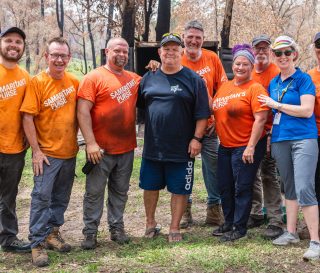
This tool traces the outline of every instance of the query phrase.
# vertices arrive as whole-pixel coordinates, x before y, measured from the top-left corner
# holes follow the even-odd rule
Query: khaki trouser
[[[276,162],[271,156],[265,155],[260,165],[260,167],[257,173],[253,188],[253,197],[252,204],[251,217],[258,219],[263,218],[263,213],[262,209],[263,203],[267,210],[267,214],[269,221],[269,225],[282,226],[282,216],[281,205],[282,201],[281,197],[280,184],[277,175],[276,166]],[[264,197],[264,200],[261,199]]]

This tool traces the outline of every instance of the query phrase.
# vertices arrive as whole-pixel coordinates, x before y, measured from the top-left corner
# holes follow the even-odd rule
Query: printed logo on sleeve
[[[216,110],[225,106],[228,104],[229,100],[234,99],[240,98],[241,97],[245,97],[246,95],[246,91],[242,91],[242,92],[232,94],[224,97],[220,97],[214,100],[213,103],[213,109]]]
[[[24,79],[18,80],[16,80],[12,82],[2,86],[0,86],[0,99],[4,100],[9,99],[17,95],[17,88],[21,87],[26,85],[26,79],[22,78]]]
[[[68,103],[67,98],[71,93],[75,92],[75,90],[74,86],[70,86],[69,88],[65,89],[54,95],[44,101],[44,106],[47,107],[51,107],[52,110],[56,110],[62,107],[66,104]]]
[[[136,86],[136,81],[133,79],[127,83],[123,86],[118,89],[110,94],[110,95],[112,99],[116,99],[118,102],[120,104],[127,100],[132,96],[132,92],[131,91],[132,87]]]

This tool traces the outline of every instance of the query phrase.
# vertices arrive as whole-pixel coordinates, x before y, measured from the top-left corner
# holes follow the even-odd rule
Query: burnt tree
[[[159,0],[158,7],[158,13],[156,26],[155,31],[156,29],[156,40],[159,41],[161,40],[163,34],[169,32],[170,28],[171,10],[171,0]]]

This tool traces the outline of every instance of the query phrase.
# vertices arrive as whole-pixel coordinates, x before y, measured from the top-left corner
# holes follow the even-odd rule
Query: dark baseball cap
[[[271,40],[269,36],[267,35],[263,34],[261,35],[260,35],[256,37],[252,40],[252,46],[256,46],[257,44],[261,42],[265,42],[269,44],[270,46],[271,44]]]
[[[9,28],[5,28],[0,34],[0,37],[4,37],[6,34],[11,33],[16,33],[20,35],[23,39],[24,41],[26,38],[26,33],[25,35],[24,31],[17,27],[7,27]]]
[[[167,43],[170,42],[174,42],[181,46],[182,45],[182,41],[180,36],[178,34],[172,33],[165,33],[162,37],[160,44],[161,47]]]

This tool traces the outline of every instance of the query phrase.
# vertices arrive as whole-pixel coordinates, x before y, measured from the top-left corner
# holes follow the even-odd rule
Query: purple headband
[[[255,59],[254,54],[252,50],[252,47],[248,44],[237,44],[232,48],[233,62],[238,56],[242,56],[246,57],[253,65],[255,63]]]

